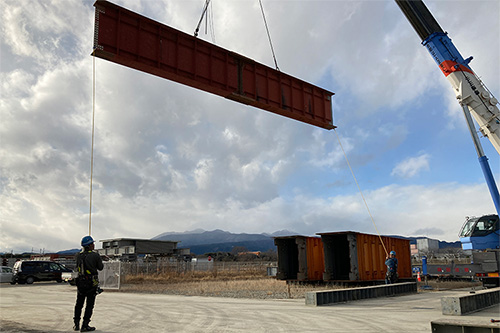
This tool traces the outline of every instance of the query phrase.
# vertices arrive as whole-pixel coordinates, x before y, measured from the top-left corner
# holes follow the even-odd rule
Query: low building
[[[107,256],[113,259],[117,259],[123,261],[135,261],[139,257],[149,256],[157,258],[162,257],[176,257],[180,259],[190,255],[190,248],[177,249],[178,241],[165,241],[144,239],[126,238],[116,238],[114,239],[99,240],[102,242],[102,249],[97,250],[101,256]]]
[[[420,254],[427,252],[437,252],[439,249],[439,241],[434,239],[424,238],[420,239],[417,239],[417,248]]]

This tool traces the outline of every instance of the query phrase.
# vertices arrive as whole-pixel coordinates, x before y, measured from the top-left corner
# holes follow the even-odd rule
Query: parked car
[[[76,272],[63,272],[61,276],[63,281],[67,282],[71,285],[76,285],[76,278],[78,277],[78,273]]]
[[[14,272],[13,283],[25,284],[23,283],[31,284],[36,281],[50,281],[54,280],[58,282],[62,282],[62,272],[70,272],[72,271],[62,264],[50,261],[19,261],[14,264],[13,270]]]
[[[5,266],[0,266],[0,283],[12,283],[13,279],[13,272],[12,268]]]

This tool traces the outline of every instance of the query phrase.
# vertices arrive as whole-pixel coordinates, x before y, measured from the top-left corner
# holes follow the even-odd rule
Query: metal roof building
[[[100,240],[102,243],[102,249],[98,250],[99,254],[122,260],[136,260],[138,256],[151,255],[161,257],[169,257],[179,255],[189,255],[190,251],[189,249],[177,249],[178,241],[165,241],[144,239],[128,238],[117,238],[113,239]]]

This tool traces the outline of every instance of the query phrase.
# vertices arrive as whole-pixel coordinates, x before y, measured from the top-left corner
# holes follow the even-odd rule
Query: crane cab
[[[459,235],[463,250],[474,250],[497,249],[499,248],[500,232],[500,224],[498,215],[486,215],[479,217],[472,217],[467,219],[461,229]]]

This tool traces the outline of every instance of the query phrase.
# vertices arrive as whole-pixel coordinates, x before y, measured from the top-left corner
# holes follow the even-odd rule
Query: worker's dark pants
[[[89,323],[92,315],[96,297],[97,295],[97,288],[93,288],[87,292],[82,293],[78,290],[76,303],[74,311],[74,322],[79,323],[81,317],[81,313],[86,299],[85,314],[84,312],[83,322],[87,324]]]
[[[387,272],[386,275],[385,279],[385,283],[388,284],[396,283],[398,278],[396,272]]]

